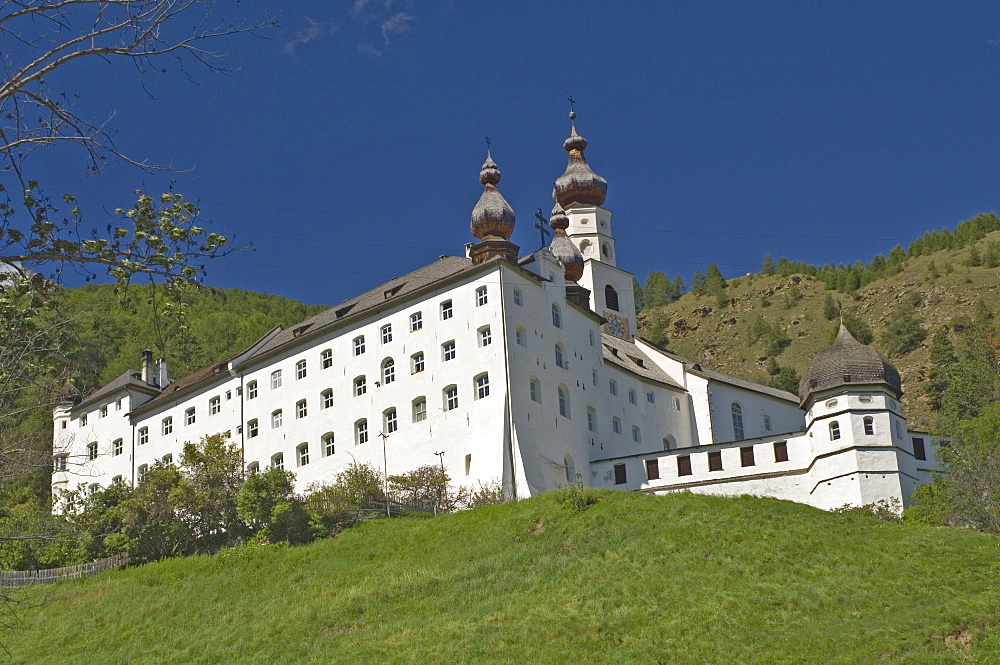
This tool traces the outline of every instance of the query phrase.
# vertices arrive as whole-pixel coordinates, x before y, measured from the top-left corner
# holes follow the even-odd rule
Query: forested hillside
[[[870,263],[819,267],[766,256],[761,271],[725,281],[717,266],[709,266],[704,275],[697,273],[691,290],[679,295],[677,281],[652,272],[639,292],[646,302],[639,318],[640,334],[686,357],[728,373],[796,392],[798,379],[814,355],[830,344],[842,318],[859,340],[872,344],[900,369],[906,394],[904,401],[911,428],[932,428],[936,415],[951,408],[958,416],[973,415],[963,405],[982,406],[1000,397],[995,358],[1000,344],[994,325],[1000,309],[1000,222],[994,214],[983,214],[959,224],[955,230],[932,231],[905,248],[897,246],[887,256],[876,255]]]

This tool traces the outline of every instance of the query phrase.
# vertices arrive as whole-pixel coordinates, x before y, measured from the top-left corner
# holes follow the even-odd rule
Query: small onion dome
[[[564,143],[564,149],[569,152],[568,163],[566,170],[555,182],[553,190],[553,200],[566,209],[576,204],[599,206],[604,203],[607,192],[607,181],[593,172],[587,163],[583,152],[587,145],[587,141],[576,133],[575,125],[573,125],[571,135]]]
[[[583,276],[584,268],[584,259],[578,248],[567,235],[563,228],[555,228],[553,240],[550,244],[550,250],[555,258],[563,264],[565,281],[576,283]]]
[[[557,202],[553,207],[549,221],[550,227],[557,230],[564,230],[568,228],[569,224],[569,220],[563,208]]]
[[[515,216],[512,209],[497,189],[496,184],[501,180],[500,172],[488,152],[486,161],[481,169],[480,180],[484,185],[484,190],[478,202],[473,209],[471,217],[471,234],[481,240],[489,237],[508,240],[512,234],[515,222]]]
[[[880,384],[890,389],[897,399],[902,395],[900,375],[896,367],[869,346],[864,345],[855,339],[842,323],[836,338],[830,347],[816,355],[802,379],[799,386],[800,403],[805,404],[811,395],[822,390],[848,385],[860,384],[865,385]]]

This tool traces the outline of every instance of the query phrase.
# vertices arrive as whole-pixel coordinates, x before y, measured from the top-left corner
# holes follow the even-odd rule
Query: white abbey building
[[[587,142],[574,130],[563,146],[570,153],[567,171],[555,181],[551,246],[521,258],[510,240],[515,215],[496,187],[501,175],[488,156],[480,176],[485,191],[472,213],[471,233],[479,240],[461,257],[446,257],[349,300],[289,329],[274,329],[251,346],[181,380],[168,381],[165,362],[145,355],[141,371],[129,371],[83,400],[54,410],[55,491],[84,482],[94,487],[117,481],[135,484],[156,460],[179,461],[183,444],[220,431],[241,447],[248,472],[272,465],[295,471],[297,487],[331,479],[353,461],[397,474],[441,461],[455,483],[469,485],[500,480],[511,497],[522,498],[572,483],[658,493],[681,490],[718,494],[775,496],[827,509],[893,498],[905,503],[916,485],[930,479],[934,467],[931,444],[925,435],[908,431],[900,404],[900,378],[894,367],[842,328],[834,344],[814,359],[797,396],[703,368],[635,336],[636,315],[631,274],[617,267],[611,212],[604,208],[607,182],[591,170],[583,155]]]

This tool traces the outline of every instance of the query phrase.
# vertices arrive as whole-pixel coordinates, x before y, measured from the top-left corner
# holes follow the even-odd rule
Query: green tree
[[[714,295],[719,295],[726,287],[726,280],[717,264],[711,264],[706,268],[705,279],[705,289],[707,293]]]
[[[912,306],[905,304],[896,308],[880,338],[880,343],[887,356],[898,356],[913,350],[919,346],[927,336],[927,332]]]
[[[837,319],[840,314],[840,303],[829,293],[825,295],[823,312],[825,319],[829,321]]]
[[[847,311],[842,311],[842,321],[844,325],[856,340],[863,344],[871,344],[874,339],[874,334],[869,326],[854,313]],[[839,329],[839,324],[831,328],[830,339],[830,343],[835,338]]]
[[[946,330],[941,329],[932,336],[928,390],[932,409],[936,411],[942,409],[943,399],[951,380],[951,375],[958,360],[953,346]]]
[[[185,443],[181,457],[181,465],[184,479],[173,498],[179,510],[198,535],[197,550],[203,552],[213,552],[226,545],[232,545],[241,542],[247,534],[247,529],[238,517],[235,498],[243,482],[242,456],[239,448],[220,434],[205,437],[198,443]]]
[[[633,294],[636,310],[639,311],[645,307],[644,292],[643,288],[639,283],[636,277],[633,276],[632,281]]]
[[[696,269],[693,276],[691,291],[697,295],[703,295],[706,291],[706,281],[705,276],[700,272],[702,271]]]
[[[643,292],[645,304],[651,308],[666,304],[673,300],[673,286],[665,274],[661,271],[657,270],[652,270],[647,276]]]
[[[240,488],[236,496],[237,514],[258,541],[266,543],[284,542],[301,543],[310,541],[313,535],[308,512],[303,501],[294,494],[294,474],[272,466],[264,472],[250,474]]]
[[[765,275],[773,275],[777,272],[777,267],[770,253],[769,252],[765,254],[762,266],[762,273]]]
[[[333,535],[346,526],[356,523],[362,511],[370,508],[379,502],[385,502],[385,482],[381,472],[366,464],[359,464],[352,462],[346,469],[338,474],[331,483],[313,483],[306,489],[305,504],[317,532],[321,535]]]
[[[987,337],[991,335],[991,331],[975,324],[960,324],[961,330],[958,335],[957,353],[958,361],[948,374],[948,384],[941,398],[942,410],[951,418],[973,418],[979,415],[982,409],[1000,398],[1000,370],[994,350],[987,341]]]

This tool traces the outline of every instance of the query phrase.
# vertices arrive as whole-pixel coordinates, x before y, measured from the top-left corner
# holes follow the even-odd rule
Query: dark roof
[[[897,369],[874,349],[857,341],[842,323],[836,338],[830,347],[816,355],[799,384],[799,395],[803,405],[813,393],[834,387],[859,384],[879,384],[890,388],[898,399],[902,394],[900,374]]]
[[[683,388],[650,359],[637,345],[606,333],[602,333],[603,356],[606,361],[640,376],[684,390]]]
[[[90,395],[73,408],[73,411],[79,411],[104,400],[112,395],[131,389],[140,391],[155,395],[160,392],[158,388],[148,384],[140,378],[140,372],[133,370],[128,370]]]

